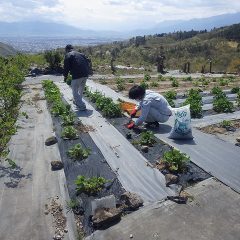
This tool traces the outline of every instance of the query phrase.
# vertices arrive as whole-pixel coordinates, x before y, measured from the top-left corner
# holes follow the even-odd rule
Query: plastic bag
[[[169,138],[176,139],[193,139],[191,125],[191,124],[190,105],[188,105],[178,108],[172,108],[173,115],[175,119],[174,121],[174,125],[170,134]]]

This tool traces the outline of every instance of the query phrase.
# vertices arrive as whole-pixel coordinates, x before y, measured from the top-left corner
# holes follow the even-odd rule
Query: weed
[[[74,139],[77,138],[77,133],[76,129],[72,126],[68,126],[64,127],[62,132],[61,135],[62,138]]]
[[[75,181],[76,187],[77,185],[76,190],[78,194],[81,193],[85,193],[89,195],[95,194],[96,193],[100,191],[101,191],[104,186],[104,184],[108,182],[105,178],[101,177],[97,177],[87,178],[85,176],[81,175],[79,175]]]
[[[164,153],[163,158],[162,160],[168,164],[169,166],[169,170],[172,171],[182,172],[185,169],[186,163],[190,161],[190,158],[185,153],[181,153],[181,152],[175,149],[173,149],[169,151]]]
[[[149,131],[144,131],[146,132],[142,132],[140,135],[140,139],[139,143],[142,145],[152,146],[155,142],[156,144],[156,142],[153,132]]]
[[[81,146],[81,144],[76,144],[76,145],[69,149],[67,153],[70,157],[71,158],[76,160],[78,159],[82,160],[87,158],[90,155],[91,151],[90,149],[86,149]]]

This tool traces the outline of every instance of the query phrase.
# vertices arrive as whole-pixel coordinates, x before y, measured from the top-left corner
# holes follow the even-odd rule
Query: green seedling
[[[148,83],[144,82],[146,81],[141,81],[140,86],[144,88],[144,89],[148,89],[149,87]]]
[[[190,89],[187,95],[187,98],[183,104],[182,104],[183,106],[186,105],[190,104],[190,109],[191,115],[193,118],[197,118],[201,117],[202,113],[202,96],[200,94],[198,89]]]
[[[150,84],[151,87],[158,87],[159,85],[159,83],[155,81],[152,81]]]
[[[83,193],[87,193],[85,194],[91,195],[95,194],[103,189],[104,185],[104,184],[108,182],[109,181],[102,177],[98,177],[86,178],[85,176],[81,175],[79,175],[75,181],[76,186],[76,190],[78,194]]]
[[[236,94],[240,92],[240,87],[234,87],[231,89],[231,93]]]
[[[186,166],[186,162],[187,164],[190,160],[189,156],[188,156],[184,153],[182,153],[179,151],[175,149],[173,149],[169,151],[164,153],[162,160],[169,166],[169,170],[172,171],[180,172],[184,171],[184,170]]]
[[[224,128],[228,128],[232,126],[232,122],[228,120],[223,120],[220,124],[220,126]]]
[[[68,127],[64,127],[62,132],[61,134],[62,138],[72,139],[76,139],[78,136],[77,137],[77,132],[75,128],[72,126],[66,126]]]
[[[67,153],[69,156],[71,158],[75,160],[79,159],[81,160],[85,159],[90,155],[91,151],[92,150],[84,148],[80,145],[82,144],[76,144],[76,145],[69,149]]]
[[[143,145],[151,146],[155,144],[156,142],[153,132],[149,131],[145,131],[147,132],[142,132],[140,135],[140,144]]]
[[[26,112],[22,112],[22,116],[24,116],[27,120],[29,118],[28,114]]]
[[[149,81],[151,78],[152,77],[148,74],[145,74],[144,77],[144,81]]]

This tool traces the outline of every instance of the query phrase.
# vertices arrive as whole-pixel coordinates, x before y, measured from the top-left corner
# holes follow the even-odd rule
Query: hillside
[[[191,71],[196,72],[196,71],[200,72],[205,65],[205,69],[207,69],[209,64],[209,60],[211,60],[213,65],[213,71],[218,72],[235,72],[240,71],[240,24],[236,24],[226,27],[216,28],[209,32],[207,30],[199,31],[180,31],[168,34],[159,34],[144,36],[138,36],[126,41],[121,41],[110,44],[102,45],[94,47],[82,48],[81,50],[83,51],[93,59],[96,66],[100,63],[104,63],[109,64],[112,57],[115,59],[115,64],[131,65],[140,66],[155,65],[157,57],[161,55],[165,56],[165,65],[167,69],[183,69],[183,67],[186,62],[190,62],[191,66]]]
[[[11,55],[15,55],[17,52],[14,48],[6,44],[0,42],[0,56],[4,56],[3,57]]]

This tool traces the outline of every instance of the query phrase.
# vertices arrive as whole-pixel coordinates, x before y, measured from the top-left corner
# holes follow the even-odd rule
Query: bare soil
[[[240,119],[236,120],[231,121],[232,126],[232,130],[230,129],[229,131],[228,129],[221,126],[221,123],[211,125],[201,128],[198,129],[202,131],[202,132],[214,135],[221,139],[225,141],[230,142],[235,144],[236,142],[236,138],[240,137]]]

